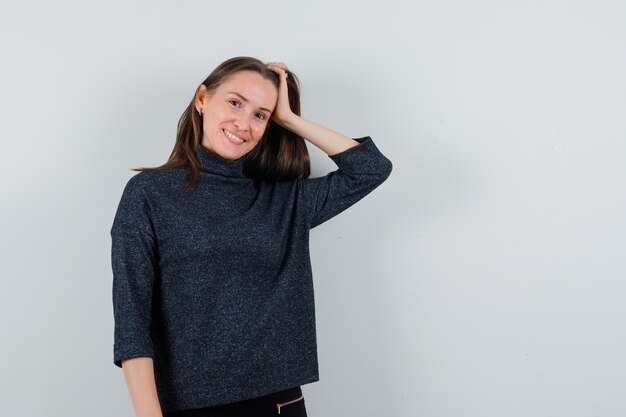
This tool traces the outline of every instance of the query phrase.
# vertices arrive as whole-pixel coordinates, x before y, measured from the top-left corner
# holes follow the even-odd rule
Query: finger
[[[281,69],[286,70],[288,69],[287,65],[281,62],[272,62],[267,64],[267,65],[270,66],[281,68]]]
[[[284,69],[280,67],[267,65],[269,66],[267,67],[272,70],[278,74],[282,76],[284,75],[286,77],[288,76],[288,72]]]
[[[267,64],[267,67],[270,68],[275,69],[288,70],[288,67],[285,65],[271,64]]]

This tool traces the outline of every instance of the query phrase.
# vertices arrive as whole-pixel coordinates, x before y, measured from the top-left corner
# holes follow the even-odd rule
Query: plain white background
[[[2,0],[0,7],[0,182],[1,325],[0,416],[133,416],[121,370],[112,361],[113,331],[109,230],[131,167],[161,165],[172,149],[177,121],[197,86],[218,63],[234,55],[252,55],[266,61],[285,61],[302,81],[303,116],[353,137],[370,135],[395,166],[387,182],[355,206],[311,232],[311,246],[315,281],[321,381],[303,387],[310,416],[547,417],[626,416],[626,259],[626,166],[626,4],[622,1],[540,1],[494,0],[425,2],[295,1],[26,1]],[[337,168],[325,154],[310,145],[314,177]]]

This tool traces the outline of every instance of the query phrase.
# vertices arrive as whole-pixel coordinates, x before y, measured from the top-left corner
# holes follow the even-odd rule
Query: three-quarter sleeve
[[[328,155],[337,165],[338,169],[322,177],[299,180],[300,184],[299,193],[307,208],[309,227],[313,228],[332,218],[356,203],[385,181],[389,176],[392,170],[392,162],[380,152],[370,136],[360,138],[354,138],[360,144],[333,155]]]
[[[151,336],[151,303],[157,258],[156,241],[150,210],[150,206],[139,173],[129,180],[123,192],[111,229],[112,246],[111,255],[113,278],[112,290],[114,318],[114,363],[120,368],[122,359],[136,357],[154,357],[154,349]]]

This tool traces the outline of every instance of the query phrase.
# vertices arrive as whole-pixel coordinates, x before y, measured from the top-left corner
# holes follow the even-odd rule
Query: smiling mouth
[[[222,129],[227,138],[228,138],[235,143],[240,144],[246,142],[248,142],[247,141],[229,132],[224,129]]]

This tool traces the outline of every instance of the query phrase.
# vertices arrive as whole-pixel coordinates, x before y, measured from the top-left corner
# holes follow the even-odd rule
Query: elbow
[[[393,163],[389,159],[385,157],[381,162],[380,167],[380,171],[379,175],[380,181],[381,183],[385,181],[390,175],[393,169]]]
[[[387,168],[386,175],[388,178],[393,169],[393,164],[390,160],[386,158],[387,164],[386,163]]]

